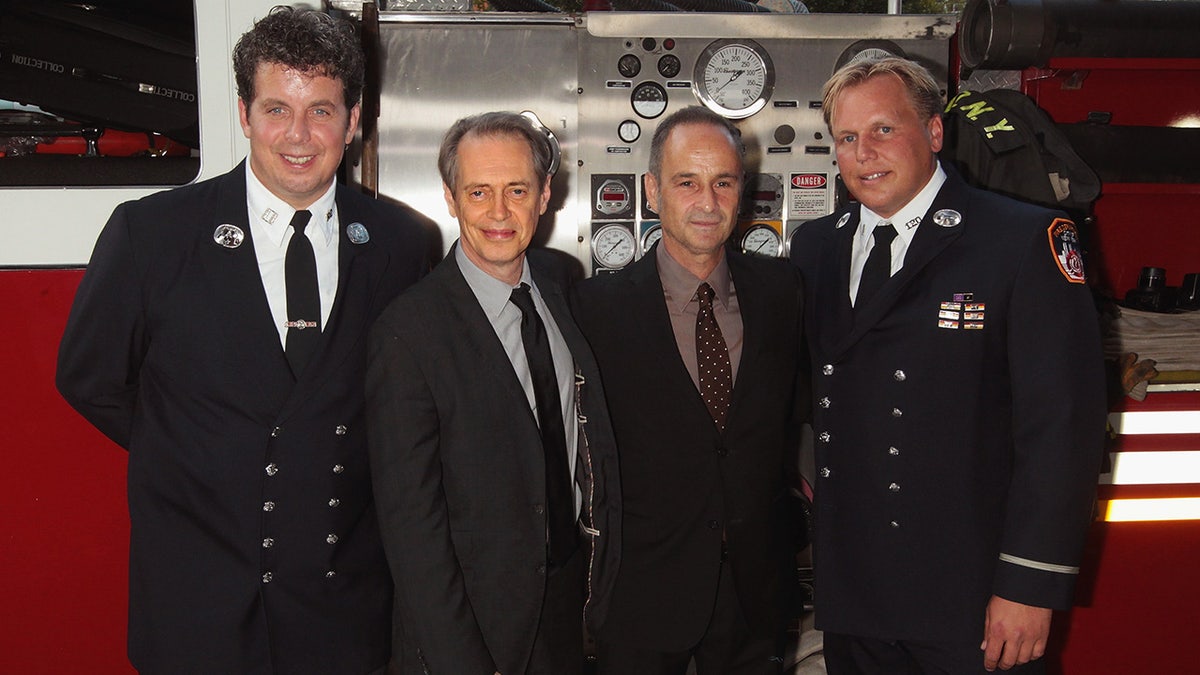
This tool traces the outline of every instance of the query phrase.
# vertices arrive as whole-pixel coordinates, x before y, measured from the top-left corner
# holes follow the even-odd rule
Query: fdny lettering
[[[972,95],[971,91],[963,91],[952,100],[946,107],[946,113],[957,107],[970,121],[975,122],[980,115],[989,112],[994,111],[995,107],[991,107],[984,101],[976,101],[962,106],[961,100]]]
[[[1075,225],[1071,220],[1064,218],[1056,218],[1047,229],[1047,235],[1052,255],[1059,270],[1070,283],[1082,284],[1086,282],[1082,253],[1080,248],[1078,235]]]
[[[994,137],[993,132],[1002,131],[1015,131],[1015,128],[1009,124],[1007,118],[1002,118],[997,124],[985,127],[984,128],[985,134],[989,139]]]

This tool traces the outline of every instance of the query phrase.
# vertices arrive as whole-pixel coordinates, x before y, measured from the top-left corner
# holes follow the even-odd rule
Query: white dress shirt
[[[281,345],[286,346],[287,318],[285,259],[288,244],[294,232],[289,223],[297,210],[269,191],[254,174],[247,161],[246,170],[247,204],[251,235],[262,281],[274,323],[280,336]],[[315,255],[318,277],[322,331],[326,326],[336,294],[338,281],[338,217],[335,198],[336,186],[334,181],[323,195],[306,208],[313,214],[304,234],[309,237]]]
[[[932,176],[920,192],[890,218],[883,218],[864,205],[860,206],[859,224],[854,236],[851,255],[849,289],[849,297],[852,305],[855,303],[865,263],[874,243],[873,233],[876,226],[889,221],[898,233],[891,243],[891,265],[890,276],[896,274],[903,266],[905,256],[919,225],[946,179],[946,174],[938,161]]]

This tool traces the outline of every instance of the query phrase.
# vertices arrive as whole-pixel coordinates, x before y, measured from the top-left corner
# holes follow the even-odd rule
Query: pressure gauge
[[[767,52],[757,43],[751,40],[735,39],[714,41],[702,52],[695,65],[693,77],[694,94],[709,109],[727,118],[740,119],[753,115],[764,107],[773,92],[775,77],[773,64]]]
[[[662,232],[661,225],[653,225],[642,234],[641,241],[643,254],[647,254],[662,237]]]
[[[770,226],[762,224],[758,224],[749,228],[742,237],[741,247],[743,253],[754,255],[770,257],[779,257],[782,252],[782,240],[778,232]]]
[[[636,114],[644,118],[651,119],[661,116],[667,106],[667,94],[665,89],[656,82],[648,81],[637,85],[631,95],[631,104]]]
[[[635,252],[635,239],[632,231],[622,224],[610,224],[600,228],[594,233],[592,239],[592,253],[595,260],[600,266],[610,269],[621,269],[633,260]]]
[[[641,134],[641,129],[637,122],[633,120],[626,119],[619,124],[618,129],[618,136],[620,140],[626,143],[632,143],[638,140]]]

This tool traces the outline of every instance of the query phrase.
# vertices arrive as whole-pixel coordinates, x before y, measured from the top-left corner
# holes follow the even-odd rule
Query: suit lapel
[[[966,198],[964,185],[947,171],[947,179],[925,215],[905,255],[903,268],[885,283],[869,305],[855,317],[852,331],[831,351],[836,357],[848,349],[890,312],[910,284],[920,275],[922,271],[962,234],[965,224],[961,222],[951,227],[943,227],[934,222],[932,215],[955,204],[964,209],[963,202]]]
[[[246,380],[260,383],[267,396],[278,397],[273,408],[279,404],[290,387],[291,377],[277,329],[274,324],[259,269],[247,213],[245,182],[245,162],[219,179],[218,196],[207,220],[201,219],[198,245],[210,295],[208,300],[216,304],[223,319],[220,330],[225,335],[214,342],[214,348],[228,346]],[[215,242],[212,235],[221,224],[233,225],[243,231],[244,239],[239,246],[230,249]]]
[[[646,348],[635,351],[646,361],[642,366],[646,372],[665,379],[665,391],[683,393],[679,400],[680,405],[690,407],[698,419],[709,420],[713,434],[717,433],[717,427],[711,423],[711,416],[680,354],[678,345],[671,322],[657,265],[656,253],[650,252],[634,265],[625,279],[629,286],[626,292],[629,324],[638,327]]]
[[[814,312],[823,312],[822,319],[816,323],[822,327],[818,337],[822,352],[829,353],[850,334],[854,326],[853,308],[849,299],[849,270],[854,234],[858,227],[860,211],[857,207],[848,212],[849,218],[841,227],[835,227],[828,235],[826,247],[832,250],[832,255],[822,255],[819,261],[818,279],[815,288],[834,289],[826,296],[812,299],[811,304]]]

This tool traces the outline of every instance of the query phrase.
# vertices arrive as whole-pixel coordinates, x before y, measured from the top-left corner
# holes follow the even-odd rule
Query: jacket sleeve
[[[448,511],[442,482],[438,409],[422,360],[385,319],[378,321],[371,333],[366,389],[369,454],[375,497],[385,550],[395,585],[396,621],[401,623],[407,645],[416,652],[393,656],[395,660],[419,660],[427,673],[435,674],[492,675],[496,670],[467,596],[463,576],[451,537]]]
[[[58,353],[56,384],[64,399],[95,427],[123,448],[128,449],[138,391],[139,373],[147,347],[147,339],[141,286],[129,228],[127,206],[122,204],[114,212],[102,231],[75,297]]]
[[[1072,236],[1075,227],[1064,218],[1046,218],[1046,226],[1033,236],[1015,279],[1008,321],[1008,353],[1012,400],[1014,461],[994,590],[996,595],[1021,603],[1058,609],[1070,608],[1083,542],[1092,515],[1105,428],[1105,387],[1099,325],[1091,294],[1080,273],[1070,273],[1070,265],[1060,264],[1053,230],[1067,228]]]

